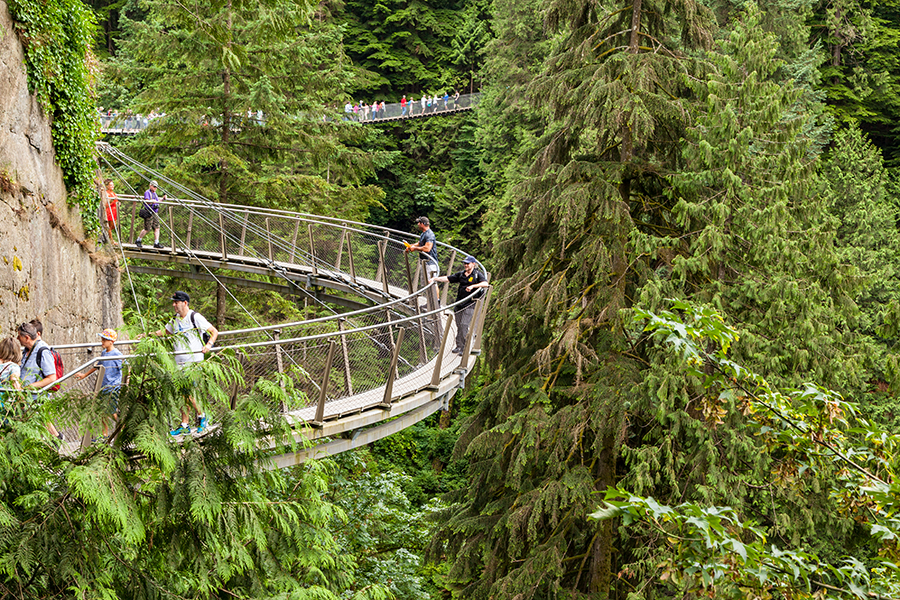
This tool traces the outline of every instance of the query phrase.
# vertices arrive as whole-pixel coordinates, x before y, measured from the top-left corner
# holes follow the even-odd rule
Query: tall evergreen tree
[[[710,44],[709,15],[699,3],[646,1],[629,3],[551,3],[544,17],[555,42],[541,73],[531,84],[533,96],[546,105],[551,117],[538,146],[529,179],[518,191],[525,196],[515,223],[516,235],[501,249],[500,274],[507,279],[500,290],[502,320],[493,324],[490,361],[500,376],[486,390],[470,430],[460,439],[472,463],[470,487],[461,493],[443,532],[455,561],[449,578],[468,597],[543,597],[557,594],[606,596],[612,586],[612,528],[587,526],[585,515],[592,493],[615,483],[615,446],[622,434],[624,400],[637,379],[633,364],[618,352],[617,312],[634,292],[634,260],[627,243],[634,228],[669,231],[676,227],[663,204],[660,179],[679,160],[676,143],[690,116],[684,78],[699,71],[687,52]]]
[[[265,205],[359,218],[382,197],[379,189],[360,183],[372,169],[371,156],[354,148],[368,133],[339,119],[337,110],[350,79],[341,49],[341,33],[335,26],[312,19],[312,5],[296,0],[272,0],[264,3],[224,0],[189,7],[169,0],[148,0],[141,4],[147,15],[141,20],[123,20],[126,34],[114,70],[139,95],[134,109],[146,114],[153,110],[166,114],[131,144],[132,152],[148,160],[185,185],[218,202]]]

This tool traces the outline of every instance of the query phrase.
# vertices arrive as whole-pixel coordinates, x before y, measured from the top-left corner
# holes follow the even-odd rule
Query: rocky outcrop
[[[113,258],[92,252],[92,244],[85,237],[79,212],[68,207],[62,173],[55,160],[49,122],[34,97],[28,92],[22,47],[13,28],[6,3],[0,0],[0,318],[1,336],[11,335],[16,324],[38,317],[44,324],[44,337],[51,345],[96,340],[96,333],[104,327],[118,326],[121,322],[120,276]]]

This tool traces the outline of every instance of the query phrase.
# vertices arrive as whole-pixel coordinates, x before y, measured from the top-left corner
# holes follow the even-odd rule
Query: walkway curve
[[[404,243],[416,240],[413,234],[321,216],[176,198],[160,205],[164,249],[134,245],[133,230],[141,227],[137,197],[120,195],[119,222],[122,254],[134,270],[134,261],[162,263],[167,274],[188,277],[220,277],[223,269],[235,274],[232,278],[258,284],[263,276],[305,298],[306,306],[318,306],[322,313],[333,304],[356,308],[316,318],[221,332],[217,349],[233,348],[244,367],[247,386],[278,371],[291,377],[304,395],[300,407],[286,414],[301,445],[312,441],[312,447],[273,456],[274,466],[284,467],[363,445],[405,428],[446,407],[453,394],[462,387],[480,352],[482,330],[491,290],[476,302],[476,312],[462,356],[450,352],[456,332],[451,305],[447,306],[448,283],[441,288],[426,282],[422,261],[404,251]],[[70,370],[61,380],[63,389],[77,388],[89,393],[100,378],[99,374],[77,382],[72,376],[98,364],[98,343],[57,346]],[[450,273],[462,267],[463,250],[439,244],[440,273]],[[89,437],[69,428],[67,438]],[[133,342],[125,341],[117,344],[126,353]]]

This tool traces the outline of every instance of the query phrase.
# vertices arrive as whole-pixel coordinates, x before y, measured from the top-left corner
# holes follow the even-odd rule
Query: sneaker
[[[197,426],[196,433],[201,433],[207,428],[208,419],[206,415],[197,417]]]
[[[455,349],[451,350],[451,353],[456,354],[462,354],[462,350],[458,348],[453,348]]]
[[[175,436],[186,434],[190,434],[191,430],[189,426],[183,423],[179,428],[170,431],[170,435]]]
[[[139,249],[143,248],[142,247],[142,241],[139,237],[135,242],[136,247]]]
[[[158,242],[153,244],[153,248],[160,249],[161,249],[164,247],[159,243]]]

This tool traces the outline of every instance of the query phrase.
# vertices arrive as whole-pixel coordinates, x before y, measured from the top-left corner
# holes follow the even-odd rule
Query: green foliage
[[[7,3],[23,43],[29,87],[51,121],[51,131],[57,162],[62,170],[69,195],[68,204],[79,207],[86,232],[94,231],[98,226],[99,198],[94,187],[94,144],[99,135],[99,126],[94,99],[96,65],[91,47],[95,29],[93,13],[79,0],[50,0],[42,2],[30,0],[12,0]]]
[[[333,522],[331,530],[337,543],[344,553],[357,557],[356,574],[356,588],[381,584],[390,595],[398,600],[416,600],[429,597],[430,586],[421,569],[421,554],[430,533],[426,517],[434,510],[430,507],[418,508],[411,503],[404,490],[409,484],[410,477],[395,469],[380,472],[368,459],[368,453],[364,451],[338,455],[334,459],[328,498],[348,516],[345,520]]]
[[[398,102],[402,93],[421,92],[432,94],[455,88],[468,81],[468,72],[462,72],[453,65],[459,55],[451,46],[465,20],[462,13],[464,3],[460,0],[436,0],[422,1],[392,0],[376,3],[359,0],[348,0],[334,18],[344,26],[344,41],[348,55],[365,74],[358,91],[390,95],[386,100]]]
[[[758,594],[812,598],[817,589],[826,588],[843,597],[895,597],[900,590],[895,565],[898,522],[893,511],[900,498],[895,478],[897,437],[857,417],[859,407],[835,393],[810,383],[799,389],[778,389],[761,376],[731,359],[728,352],[739,336],[715,311],[676,301],[672,306],[684,316],[667,311],[656,314],[638,307],[634,312],[636,322],[655,339],[660,340],[678,356],[685,374],[702,385],[702,417],[714,426],[722,425],[726,416],[733,412],[773,461],[769,476],[774,484],[803,493],[803,481],[818,480],[830,489],[835,508],[867,527],[879,544],[841,545],[840,550],[848,555],[833,563],[811,551],[784,549],[784,542],[768,545],[765,530],[742,522],[742,516],[732,508],[685,503],[675,509],[625,492],[622,488],[608,490],[605,508],[591,515],[599,520],[622,516],[626,530],[635,520],[649,526],[639,536],[662,534],[667,542],[659,579],[686,593],[711,593],[719,597],[745,598],[749,589]]]
[[[0,582],[5,597],[37,598],[64,595],[97,598],[219,597],[223,596],[336,599],[353,586],[352,558],[342,553],[328,527],[344,518],[343,510],[323,498],[327,482],[326,474],[315,462],[295,471],[290,483],[279,470],[266,470],[266,454],[255,447],[262,437],[281,447],[294,447],[290,428],[278,410],[279,405],[295,406],[299,398],[288,379],[280,383],[261,382],[248,394],[235,399],[233,411],[226,391],[241,378],[235,358],[220,356],[185,369],[176,369],[165,345],[153,338],[139,344],[140,355],[129,360],[130,378],[119,399],[119,415],[109,443],[95,443],[82,452],[60,455],[48,441],[43,423],[76,414],[82,431],[98,431],[107,401],[77,394],[28,405],[22,420],[13,420],[0,433],[0,560],[3,566]],[[167,432],[188,395],[193,395],[214,418],[209,433],[177,442]],[[359,598],[384,598],[387,593],[376,586]]]
[[[121,50],[104,70],[136,97],[131,107],[145,114],[153,110],[165,115],[128,143],[128,152],[152,165],[185,186],[215,201],[290,209],[363,220],[371,206],[377,205],[384,195],[376,186],[362,184],[373,168],[373,157],[357,148],[373,131],[332,117],[336,102],[353,80],[342,51],[340,29],[311,18],[313,8],[309,3],[281,0],[266,3],[214,2],[194,11],[168,0],[149,0],[139,4],[145,15],[140,19],[122,18]]]

